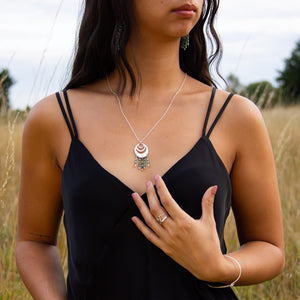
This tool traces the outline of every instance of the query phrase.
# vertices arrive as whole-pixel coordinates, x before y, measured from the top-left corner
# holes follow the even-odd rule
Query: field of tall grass
[[[248,287],[238,287],[234,289],[240,299],[271,299],[294,300],[300,299],[300,214],[300,130],[300,106],[286,107],[277,107],[262,111],[268,128],[273,147],[276,164],[283,211],[286,252],[286,266],[284,272],[275,279],[265,283]],[[20,172],[21,138],[24,121],[22,117],[11,116],[0,118],[0,300],[17,299],[31,299],[23,284],[17,271],[14,254],[17,219],[17,213],[18,191]],[[234,220],[231,214],[226,227],[226,238],[229,250],[237,249],[238,244],[234,224]],[[67,253],[64,232],[61,227],[58,246],[60,250],[62,262],[65,272],[67,272]]]

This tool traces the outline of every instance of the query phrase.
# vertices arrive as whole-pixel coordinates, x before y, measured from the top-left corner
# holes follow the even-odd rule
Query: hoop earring
[[[181,38],[180,44],[180,48],[184,50],[184,51],[187,50],[188,46],[189,48],[190,43],[189,34],[188,35]]]

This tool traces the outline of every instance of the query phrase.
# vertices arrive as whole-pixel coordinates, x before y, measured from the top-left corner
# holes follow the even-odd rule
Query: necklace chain
[[[167,108],[162,115],[153,126],[142,139],[139,139],[134,129],[129,121],[126,116],[123,110],[119,96],[116,92],[112,90],[108,77],[106,75],[107,83],[111,93],[115,96],[118,101],[119,106],[120,110],[126,121],[132,132],[136,138],[139,143],[142,143],[150,134],[165,116],[168,112],[176,97],[178,95],[182,88],[185,82],[187,75],[187,73],[186,72],[183,80],[180,86],[175,93],[171,99],[171,100]]]

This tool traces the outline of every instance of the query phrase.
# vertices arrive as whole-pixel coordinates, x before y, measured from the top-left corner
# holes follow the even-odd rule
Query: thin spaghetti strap
[[[220,110],[218,114],[210,128],[206,136],[209,138],[210,135],[216,124],[220,118],[222,114],[227,106],[229,102],[234,95],[235,94],[231,93],[230,94],[227,98]]]
[[[60,107],[62,113],[68,128],[72,139],[75,138],[75,134],[74,133],[71,125],[67,115],[65,109],[63,105],[62,100],[58,91],[56,94],[56,97]]]
[[[203,127],[202,133],[202,137],[204,137],[206,134],[207,122],[208,124],[209,117],[211,110],[212,106],[216,91],[216,89],[217,88],[213,87],[210,100],[207,111],[204,124]]]
[[[77,138],[78,136],[77,128],[76,127],[72,112],[69,102],[68,96],[67,94],[67,90],[64,89],[63,92],[65,99],[66,104],[69,115],[72,125],[75,137]]]

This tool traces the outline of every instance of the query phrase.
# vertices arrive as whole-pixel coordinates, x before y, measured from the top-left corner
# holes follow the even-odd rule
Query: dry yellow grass
[[[286,267],[282,275],[271,281],[262,284],[249,287],[234,288],[240,299],[274,299],[291,300],[300,299],[300,241],[299,237],[300,219],[300,146],[300,106],[285,108],[280,107],[262,111],[268,128],[274,151],[283,211],[286,251]],[[14,253],[17,218],[17,204],[20,168],[21,140],[23,121],[12,118],[0,120],[0,300],[13,299],[31,299],[21,281],[15,264]],[[236,233],[234,227],[234,221],[231,215],[226,228],[226,238],[229,250],[237,247]],[[60,229],[59,246],[64,270],[67,271],[67,255],[64,232]]]
[[[283,213],[285,241],[286,259],[286,266],[284,272],[276,278],[266,283],[248,287],[238,287],[235,290],[241,299],[266,299],[295,300],[300,299],[300,241],[299,237],[300,219],[300,212],[299,208],[300,202],[300,133],[300,106],[292,107],[276,107],[272,109],[264,110],[263,114],[270,137],[273,149],[276,166]],[[226,232],[228,247],[230,249],[236,249],[237,245],[236,233],[234,227],[234,221],[232,216],[230,216]]]

